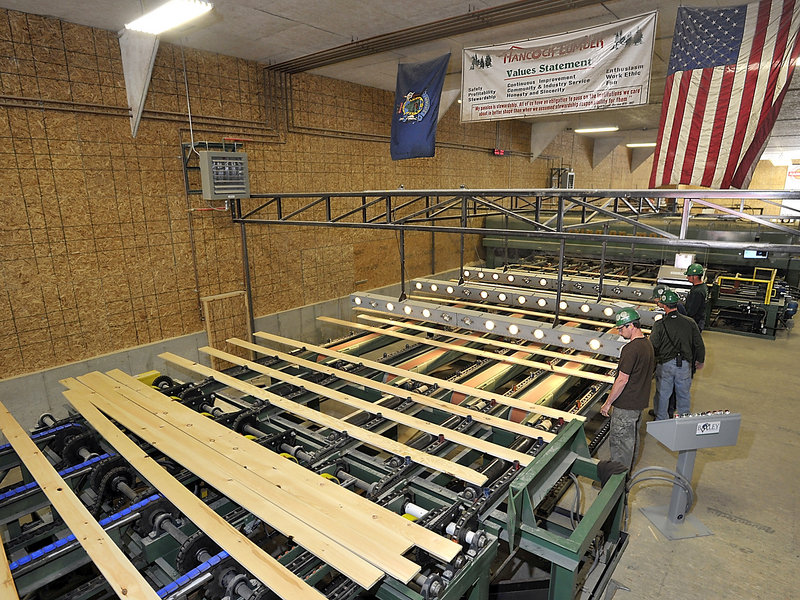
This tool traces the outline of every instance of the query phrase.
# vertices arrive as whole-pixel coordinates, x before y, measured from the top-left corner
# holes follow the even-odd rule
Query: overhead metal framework
[[[473,189],[460,188],[436,190],[385,190],[335,193],[255,194],[248,199],[232,201],[232,220],[242,225],[242,235],[246,253],[245,224],[255,224],[392,230],[399,233],[402,294],[405,298],[405,232],[410,231],[461,235],[460,268],[464,267],[464,236],[468,234],[553,240],[560,241],[560,265],[563,261],[566,243],[602,242],[604,250],[607,244],[642,245],[704,250],[715,249],[754,250],[800,255],[800,209],[788,208],[789,215],[764,216],[746,212],[746,202],[754,201],[786,209],[783,200],[800,201],[800,191],[677,190],[527,189]],[[736,240],[727,238],[699,239],[689,237],[689,224],[697,207],[712,209],[724,219],[742,219],[766,230],[788,235],[786,243]],[[650,224],[653,217],[680,217],[679,233],[675,234]],[[505,228],[486,228],[484,224],[488,216],[503,216]],[[633,235],[607,234],[617,222],[631,226]],[[602,227],[603,233],[580,232],[587,225]],[[731,208],[731,199],[738,200],[739,209]],[[563,274],[559,267],[559,290]]]

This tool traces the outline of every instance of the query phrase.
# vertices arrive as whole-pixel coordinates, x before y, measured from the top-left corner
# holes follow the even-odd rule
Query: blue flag
[[[394,110],[391,127],[391,156],[393,160],[399,160],[420,157],[431,157],[435,155],[435,138],[437,126],[440,98],[446,72],[450,57],[449,53],[428,62],[398,65],[396,92]]]

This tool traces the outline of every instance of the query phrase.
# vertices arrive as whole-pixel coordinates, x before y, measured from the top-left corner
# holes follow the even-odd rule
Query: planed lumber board
[[[11,573],[10,568],[1,538],[0,538],[0,598],[7,600],[19,600],[18,592]]]
[[[446,342],[441,342],[413,335],[405,334],[387,329],[382,329],[348,321],[321,316],[316,319],[327,322],[371,332],[380,332],[389,336],[426,345],[455,350],[481,357],[503,362],[536,368],[551,372],[607,383],[612,383],[614,379],[612,376],[598,374],[577,369],[556,366],[546,363],[497,354],[469,347],[461,346]],[[445,331],[441,335],[448,335]]]
[[[256,332],[254,336],[286,345],[309,350],[321,355],[365,366],[401,377],[451,390],[472,397],[476,397],[489,401],[493,400],[497,402],[527,412],[534,412],[545,416],[560,417],[567,421],[575,419],[585,421],[585,417],[567,412],[518,400],[518,399],[502,395],[420,373],[336,351],[323,347],[264,332]],[[556,436],[542,432],[545,440],[551,439]]]
[[[365,534],[381,539],[381,543],[398,554],[403,554],[416,542],[398,526],[398,519],[408,523],[405,519],[368,501],[357,502],[361,497],[344,489],[332,482],[282,457],[226,427],[167,397],[119,370],[109,371],[108,376],[124,386],[116,389],[124,396],[172,424],[181,426],[184,432],[203,443],[212,446],[219,452],[231,458],[272,485],[277,486],[295,497],[297,502],[308,503],[327,512],[330,518],[340,520]],[[427,550],[426,546],[447,548],[444,555],[450,560],[461,550],[460,546],[429,531],[430,534],[421,546]],[[428,532],[418,526],[412,528]]]
[[[238,345],[258,353],[322,372],[335,377],[397,397],[407,398],[419,404],[466,417],[472,417],[475,421],[533,439],[543,436],[546,432],[508,420],[466,408],[460,405],[436,399],[372,379],[354,374],[326,365],[308,360],[236,338],[228,338],[227,342]]]
[[[442,436],[449,441],[510,462],[518,461],[521,465],[526,466],[533,460],[532,456],[459,432],[440,426],[420,418],[366,401],[289,374],[284,372],[266,367],[255,362],[240,358],[229,353],[208,347],[201,347],[200,351],[241,366],[245,366],[252,370],[289,383],[325,397],[372,414],[378,414],[397,423],[434,435]]]
[[[436,456],[430,455],[366,430],[354,425],[291,401],[272,393],[200,364],[167,352],[159,355],[162,359],[196,373],[208,377],[251,396],[266,400],[284,410],[307,420],[337,431],[346,432],[352,437],[365,443],[402,457],[408,457],[413,461],[432,469],[442,472],[476,485],[483,485],[488,480],[487,476],[469,468]]]
[[[321,498],[348,512],[353,512],[359,520],[358,527],[381,526],[382,530],[375,535],[383,535],[387,531],[403,536],[410,544],[419,546],[438,558],[450,563],[462,549],[460,545],[414,523],[391,511],[312,472],[296,463],[277,456],[272,451],[218,423],[203,416],[179,402],[174,401],[133,377],[117,369],[108,372],[108,377],[123,385],[118,390],[125,396],[125,386],[138,394],[139,401],[144,401],[145,407],[154,406],[162,413],[169,415],[170,422],[182,423],[188,427],[184,430],[202,441],[209,439],[207,435],[200,435],[193,429],[199,421],[218,445],[236,456],[244,456],[253,461],[253,466],[269,473],[269,480],[289,490],[292,484],[304,484],[305,489],[322,490]]]
[[[90,398],[97,393],[85,386],[81,391],[77,386],[63,393],[70,403],[99,434],[137,471],[199,528],[272,591],[284,600],[324,600],[325,596],[291,572],[269,554],[260,548],[186,488],[129,438],[95,407]]]
[[[358,318],[364,319],[383,324],[402,327],[413,330],[447,336],[455,339],[459,339],[481,343],[487,345],[518,351],[522,351],[572,362],[583,363],[609,369],[617,369],[617,363],[609,361],[591,358],[583,353],[567,354],[543,349],[540,344],[516,344],[487,338],[476,335],[466,335],[430,327],[367,315],[358,315]],[[406,319],[420,321],[411,317],[403,317]],[[374,309],[360,309],[371,311]]]
[[[24,465],[32,475],[55,509],[104,577],[116,595],[121,599],[133,598],[137,600],[160,600],[158,595],[99,524],[47,460],[40,450],[1,402],[0,404],[0,428]]]
[[[383,576],[383,572],[343,545],[318,530],[314,525],[320,518],[307,506],[292,506],[304,515],[302,519],[280,502],[280,495],[272,493],[274,486],[265,485],[264,480],[215,451],[206,447],[156,415],[142,408],[115,391],[112,385],[99,380],[96,376],[107,377],[96,371],[90,381],[85,381],[86,374],[77,380],[97,392],[91,402],[110,417],[147,442],[191,471],[237,503],[288,537],[292,537],[307,550],[366,589],[376,584]],[[74,389],[70,380],[64,380],[64,384]],[[334,523],[330,529],[337,529]]]

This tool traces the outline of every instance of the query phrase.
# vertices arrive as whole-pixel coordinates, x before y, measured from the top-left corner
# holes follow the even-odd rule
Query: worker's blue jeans
[[[639,424],[641,420],[641,410],[625,409],[614,407],[611,414],[609,438],[610,459],[622,464],[630,471],[635,463],[638,453]]]
[[[657,392],[655,398],[656,403],[654,407],[656,420],[663,420],[668,419],[668,403],[674,387],[676,397],[676,414],[690,413],[690,388],[692,380],[691,363],[689,359],[683,359],[681,368],[677,366],[676,358],[657,365],[655,371]]]

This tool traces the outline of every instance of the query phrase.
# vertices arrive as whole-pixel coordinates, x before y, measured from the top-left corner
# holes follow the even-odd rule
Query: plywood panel
[[[252,358],[252,353],[246,349],[228,344],[224,341],[230,337],[241,337],[250,338],[252,334],[250,323],[248,302],[245,291],[235,291],[227,293],[204,297],[200,299],[202,304],[206,331],[209,344],[229,350],[231,354],[249,359]],[[224,369],[229,367],[233,364],[212,356],[212,367],[216,369]]]

